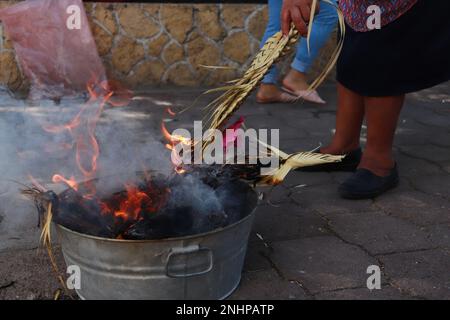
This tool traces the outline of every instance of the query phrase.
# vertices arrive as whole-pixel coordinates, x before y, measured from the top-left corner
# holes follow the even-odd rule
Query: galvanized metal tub
[[[239,285],[249,236],[252,227],[257,200],[256,194],[252,191],[247,204],[249,211],[247,216],[232,225],[206,233],[191,236],[158,240],[124,240],[100,238],[75,232],[60,225],[56,225],[63,253],[67,266],[76,265],[80,268],[81,287],[75,291],[81,299],[156,299],[160,300],[173,299],[179,300],[204,299],[223,299],[230,295]]]

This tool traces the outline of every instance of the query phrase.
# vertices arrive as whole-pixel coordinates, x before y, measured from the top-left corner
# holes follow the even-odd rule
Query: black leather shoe
[[[335,171],[341,171],[352,172],[356,170],[360,162],[362,156],[362,152],[361,148],[359,148],[350,152],[349,152],[341,162],[321,164],[313,166],[307,167],[303,167],[296,170],[306,172]]]
[[[357,170],[355,173],[339,186],[338,191],[341,197],[347,199],[372,199],[397,186],[399,182],[399,176],[397,166],[396,164],[387,177],[381,177],[376,175],[370,171],[362,168]]]

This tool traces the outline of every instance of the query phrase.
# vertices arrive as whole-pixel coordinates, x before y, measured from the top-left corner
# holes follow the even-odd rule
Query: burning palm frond
[[[223,94],[204,107],[211,110],[206,119],[210,129],[218,129],[222,128],[224,124],[238,109],[245,99],[258,84],[273,64],[290,52],[295,45],[299,38],[299,34],[293,25],[289,32],[288,36],[283,36],[280,31],[267,40],[265,44],[255,58],[249,68],[245,73],[242,78],[228,82],[230,85],[206,91],[205,94],[216,92],[225,91]],[[345,31],[345,25],[342,13],[337,6],[328,0],[324,0],[328,3],[335,6],[338,13],[340,32],[339,42],[326,66],[319,76],[312,82],[308,90],[316,89],[325,79],[336,63],[339,55],[342,49]],[[315,10],[317,6],[318,0],[313,0],[311,15],[307,39],[309,47],[310,38],[314,20]],[[203,150],[214,140],[212,134],[203,141]]]

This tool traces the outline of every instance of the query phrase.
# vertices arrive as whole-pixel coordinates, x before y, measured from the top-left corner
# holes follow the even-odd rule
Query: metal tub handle
[[[213,268],[213,255],[212,250],[206,247],[199,248],[199,245],[193,245],[182,248],[172,248],[167,257],[166,270],[166,276],[173,278],[183,278],[197,276],[205,274],[210,272]],[[176,259],[185,258],[183,259],[188,260],[190,256],[199,255],[201,258],[203,253],[206,257],[207,261],[206,266],[203,270],[191,272],[186,271],[186,268],[180,268],[179,267],[180,271],[175,270],[171,270],[171,263],[176,265]]]

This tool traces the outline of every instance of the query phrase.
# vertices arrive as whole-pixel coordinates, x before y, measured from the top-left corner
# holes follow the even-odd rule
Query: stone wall
[[[240,75],[248,66],[252,58],[259,48],[259,42],[263,34],[267,18],[267,6],[255,4],[138,4],[86,3],[85,6],[98,49],[110,76],[123,82],[131,87],[166,84],[185,86],[208,86],[217,85]],[[11,89],[16,90],[27,86],[15,58],[14,51],[5,34],[0,29],[0,84],[8,85]],[[201,65],[228,66],[233,68],[227,69],[206,69]],[[18,1],[1,1],[0,7],[6,6]]]

